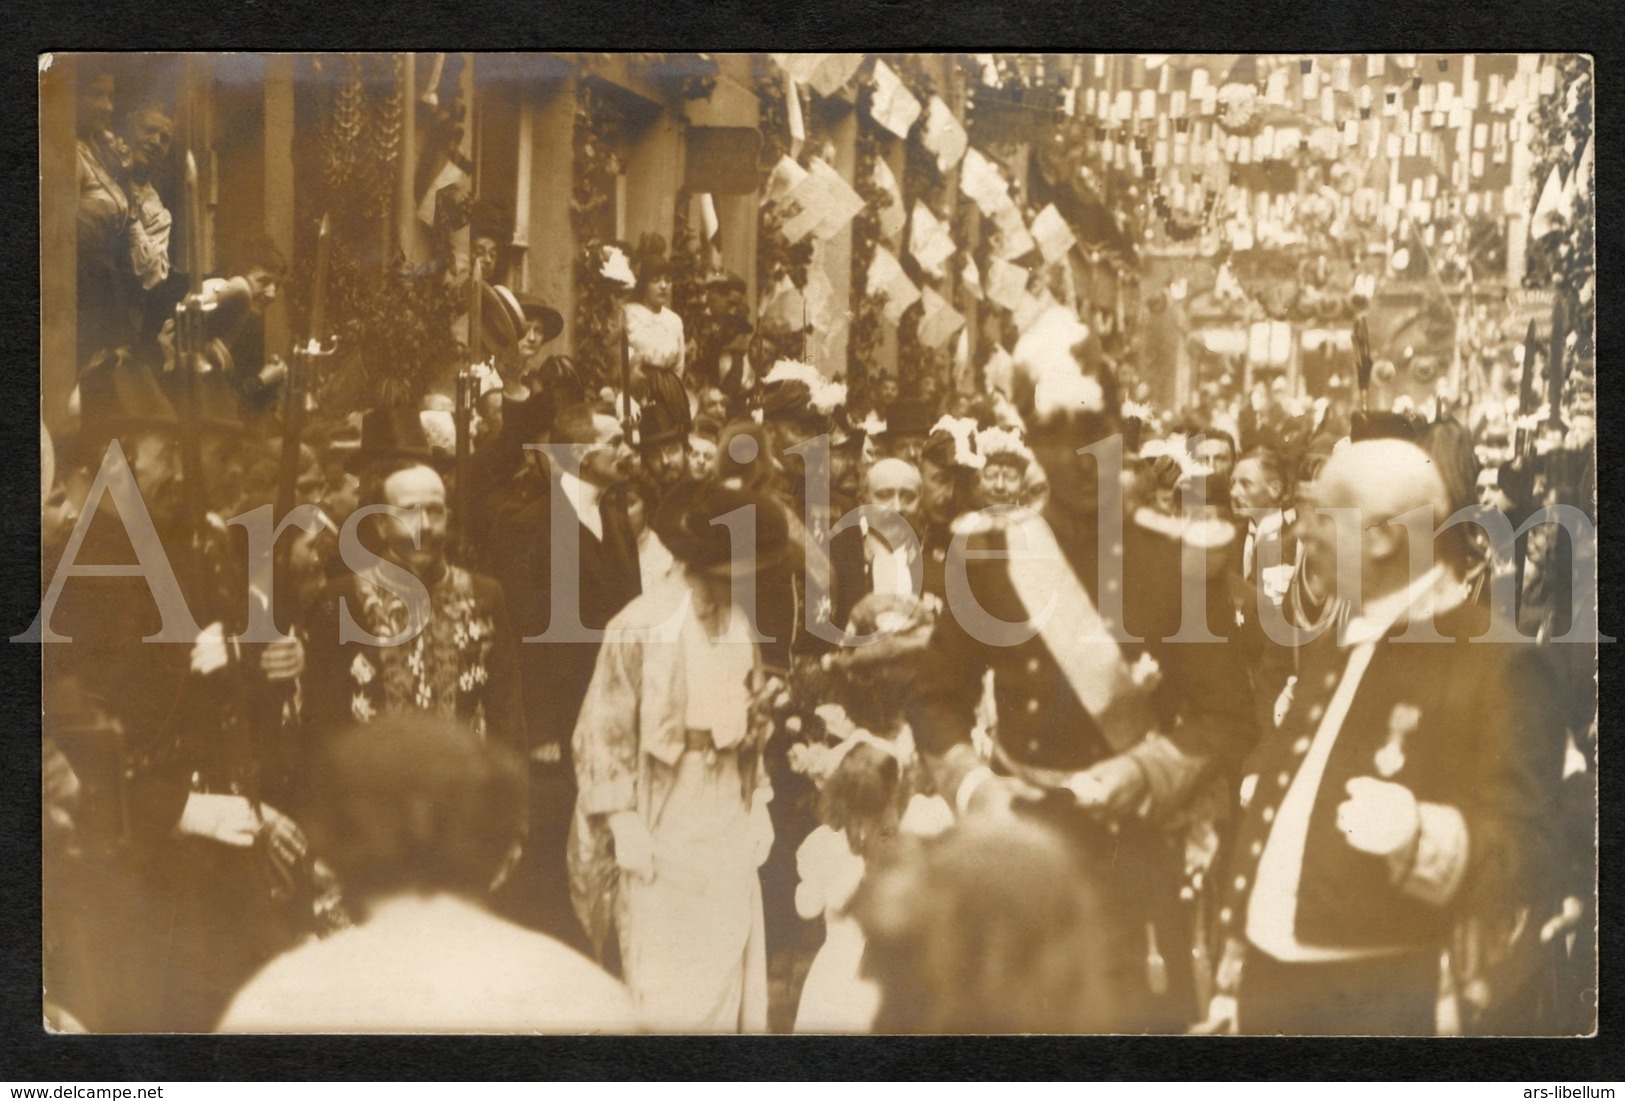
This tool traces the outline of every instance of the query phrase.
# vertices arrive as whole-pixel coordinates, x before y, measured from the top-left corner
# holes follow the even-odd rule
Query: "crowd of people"
[[[1566,437],[1520,421],[1503,403],[1407,410],[1346,385],[1310,403],[1286,383],[1210,381],[1189,409],[1153,409],[1148,386],[1059,300],[1008,345],[1009,379],[970,394],[921,378],[848,387],[755,338],[708,357],[687,338],[660,250],[629,250],[623,376],[591,378],[562,345],[558,311],[492,282],[467,421],[444,386],[417,406],[306,410],[299,438],[283,401],[288,369],[257,334],[288,267],[269,244],[245,241],[191,299],[207,306],[207,340],[176,339],[166,211],[140,168],[173,134],[162,107],[138,107],[115,142],[110,88],[91,77],[80,110],[80,375],[71,422],[45,434],[45,1008],[53,1028],[95,1031],[1217,1032],[1377,1034],[1587,1032],[1594,1009],[1595,645],[1588,527],[1548,505],[1590,514],[1594,412],[1585,386],[1569,388]]]

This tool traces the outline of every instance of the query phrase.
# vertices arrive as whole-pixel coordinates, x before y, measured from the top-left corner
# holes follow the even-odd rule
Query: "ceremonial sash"
[[[1007,544],[1013,553],[1007,564],[1012,587],[1047,648],[1077,699],[1095,720],[1114,753],[1122,753],[1140,741],[1155,724],[1146,695],[1137,688],[1120,647],[1087,591],[1068,563],[1049,526],[1036,512],[1011,521],[1007,530]]]

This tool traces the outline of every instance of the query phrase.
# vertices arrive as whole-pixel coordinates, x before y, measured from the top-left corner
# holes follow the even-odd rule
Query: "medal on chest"
[[[1375,756],[1374,761],[1378,774],[1384,779],[1390,779],[1400,771],[1406,763],[1405,748],[1406,739],[1418,728],[1420,721],[1420,709],[1413,704],[1399,703],[1393,709],[1389,718],[1387,739]]]

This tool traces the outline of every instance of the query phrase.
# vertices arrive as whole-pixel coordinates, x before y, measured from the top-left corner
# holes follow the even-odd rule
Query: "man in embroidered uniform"
[[[1357,510],[1358,529],[1345,535],[1348,556],[1357,537],[1361,605],[1341,626],[1306,645],[1294,696],[1280,723],[1250,759],[1241,790],[1244,813],[1218,919],[1226,942],[1208,1027],[1237,1027],[1246,1033],[1427,1034],[1434,1032],[1441,956],[1454,922],[1469,916],[1493,929],[1538,925],[1564,745],[1533,646],[1468,640],[1488,627],[1487,613],[1465,601],[1459,563],[1438,558],[1421,576],[1411,576],[1412,533],[1400,519],[1408,513],[1435,529],[1448,512],[1446,489],[1424,451],[1403,440],[1368,440],[1334,454],[1311,489],[1314,510],[1299,520],[1300,536],[1321,577],[1336,576],[1337,530],[1333,509]]]
[[[365,471],[362,502],[418,511],[418,522],[382,515],[372,530],[381,543],[375,564],[336,583],[321,602],[312,631],[309,711],[314,729],[323,735],[352,722],[367,723],[381,714],[426,712],[452,719],[516,752],[523,747],[524,724],[515,639],[500,584],[488,577],[451,564],[446,557],[448,519],[445,484],[430,462],[415,410],[391,409],[368,414],[357,464]],[[425,607],[415,607],[398,577],[402,569],[420,582],[428,599]],[[356,641],[344,630],[345,612],[368,638]]]
[[[1170,644],[1181,631],[1181,577],[1192,590],[1195,623],[1182,624],[1186,637],[1224,621],[1224,592],[1206,576],[1207,552],[1187,554],[1179,538],[1123,522],[1110,471],[1099,490],[1095,459],[1077,449],[1116,434],[1116,387],[1085,327],[1060,311],[1033,329],[1017,348],[1016,396],[1033,450],[1054,487],[1044,516],[1009,506],[968,516],[959,523],[947,571],[948,611],[938,619],[920,689],[909,710],[912,728],[943,793],[961,814],[999,814],[1016,804],[1048,817],[1073,837],[1080,855],[1113,869],[1114,954],[1131,973],[1125,1019],[1146,1030],[1182,1029],[1195,1013],[1189,950],[1190,921],[1178,902],[1185,844],[1172,826],[1214,765],[1241,759],[1250,730],[1245,672],[1229,646],[1219,642]],[[977,754],[969,737],[986,669],[993,669],[998,722],[991,763]]]

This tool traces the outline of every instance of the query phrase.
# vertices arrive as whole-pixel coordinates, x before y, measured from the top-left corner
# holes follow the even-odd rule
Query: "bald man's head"
[[[900,459],[886,458],[878,461],[865,473],[862,488],[862,498],[865,503],[896,511],[912,522],[917,518],[921,496],[921,473],[913,464]]]
[[[1432,509],[1436,525],[1448,516],[1449,499],[1443,478],[1429,453],[1411,442],[1394,439],[1375,439],[1350,443],[1337,449],[1324,465],[1315,481],[1318,503],[1333,505],[1318,494],[1334,494],[1341,498],[1335,505],[1361,509],[1363,524],[1388,520],[1425,506]]]
[[[1411,442],[1391,439],[1376,439],[1351,443],[1338,448],[1321,469],[1307,495],[1308,512],[1299,516],[1299,531],[1306,548],[1309,566],[1317,577],[1328,583],[1334,576],[1338,554],[1359,558],[1365,600],[1404,587],[1411,575],[1409,528],[1401,520],[1420,511],[1431,534],[1449,518],[1449,497],[1443,479],[1429,454]],[[1332,514],[1320,510],[1352,510],[1358,523],[1338,523]],[[1431,565],[1432,539],[1430,534],[1427,550]],[[1347,545],[1338,547],[1340,537]]]

